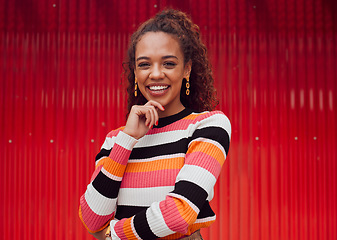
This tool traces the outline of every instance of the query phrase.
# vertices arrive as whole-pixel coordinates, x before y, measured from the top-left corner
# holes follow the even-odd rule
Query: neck
[[[160,119],[161,118],[171,116],[180,112],[186,108],[181,104],[180,105],[174,108],[175,109],[170,108],[167,106],[165,106],[165,111],[158,111],[158,115]]]

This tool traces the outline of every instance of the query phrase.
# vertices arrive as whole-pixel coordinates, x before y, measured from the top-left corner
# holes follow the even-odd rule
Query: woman
[[[128,106],[129,114],[125,126],[113,131],[108,134],[100,152],[96,158],[96,168],[90,183],[80,201],[79,215],[88,231],[98,239],[137,239],[202,239],[199,229],[210,226],[215,220],[215,215],[208,202],[213,198],[213,188],[228,152],[231,129],[229,119],[221,111],[211,111],[216,103],[213,81],[205,47],[199,37],[199,29],[184,13],[174,10],[165,10],[146,22],[132,35],[126,68],[129,83],[128,92]]]

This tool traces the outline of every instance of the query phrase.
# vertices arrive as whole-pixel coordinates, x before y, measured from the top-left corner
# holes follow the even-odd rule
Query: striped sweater
[[[159,120],[159,124],[152,129],[141,139],[137,140],[124,133],[122,128],[112,131],[108,134],[100,152],[96,157],[96,167],[89,184],[80,201],[79,215],[86,228],[91,232],[96,232],[102,230],[110,223],[113,239],[175,239],[189,235],[200,228],[207,227],[215,221],[215,215],[208,202],[213,198],[213,189],[228,152],[231,130],[230,122],[224,114],[219,111],[196,113],[189,109],[185,109],[179,113]]]

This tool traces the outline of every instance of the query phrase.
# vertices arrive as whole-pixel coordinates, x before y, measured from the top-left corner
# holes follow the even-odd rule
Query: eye
[[[150,66],[151,65],[147,62],[142,62],[138,64],[138,67],[141,68],[146,68]]]
[[[177,64],[175,62],[169,61],[168,62],[164,62],[164,66],[170,68],[172,68],[176,66]]]

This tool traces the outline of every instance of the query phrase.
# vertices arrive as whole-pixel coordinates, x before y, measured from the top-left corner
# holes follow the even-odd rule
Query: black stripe
[[[229,147],[229,136],[227,132],[223,128],[217,127],[207,127],[202,129],[197,129],[190,138],[183,138],[177,141],[169,143],[147,147],[135,148],[131,151],[130,159],[142,159],[171,154],[186,153],[187,151],[188,144],[194,139],[201,137],[213,140],[218,142],[222,145],[225,150],[227,155]]]
[[[131,151],[130,159],[141,159],[148,158],[165,155],[172,154],[182,153],[186,153],[188,144],[188,140],[187,138],[183,138],[178,141],[154,146],[138,148],[133,148],[132,153]]]
[[[206,201],[202,207],[197,217],[198,219],[202,219],[203,218],[215,216],[215,214],[210,206],[209,201]]]
[[[115,217],[118,219],[127,218],[131,217],[142,211],[147,209],[148,207],[130,206],[118,205],[117,208]]]
[[[178,113],[167,117],[159,118],[158,125],[159,126],[154,126],[154,128],[160,128],[166,126],[179,120],[184,118],[185,117],[189,115],[193,112],[191,109],[185,108],[185,109]]]
[[[200,137],[206,138],[209,139],[216,141],[222,145],[225,150],[227,156],[228,153],[230,140],[228,133],[223,128],[219,127],[213,127],[215,126],[212,127],[208,127],[200,129],[198,129],[194,132],[192,136],[192,140],[197,138]]]
[[[101,172],[98,173],[98,174],[92,183],[92,184],[96,190],[104,196],[108,198],[115,198],[119,195],[118,194],[121,183],[120,181],[116,181],[109,178],[104,174]]]
[[[195,205],[200,209],[201,209],[208,195],[206,191],[202,188],[194,183],[183,180],[181,180],[175,184],[175,189],[171,192],[182,196],[183,196],[188,199]]]
[[[131,206],[118,205],[117,208],[115,216],[116,219],[130,218],[131,217],[142,211],[147,209],[149,207]],[[215,214],[210,206],[209,201],[206,200],[201,209],[198,215],[197,219],[215,216]]]
[[[103,157],[109,156],[109,155],[111,151],[111,149],[107,150],[108,149],[104,149],[102,148],[98,154],[96,156],[95,161],[96,161]]]
[[[151,230],[148,224],[146,216],[146,211],[143,211],[134,216],[134,226],[137,233],[140,237],[140,238],[148,240],[160,238],[154,234]]]

